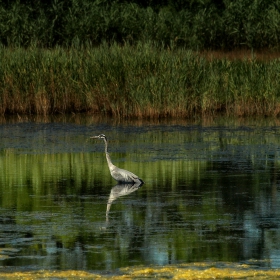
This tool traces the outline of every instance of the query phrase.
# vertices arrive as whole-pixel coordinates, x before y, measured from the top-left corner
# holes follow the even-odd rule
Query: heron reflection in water
[[[137,190],[142,186],[142,183],[138,182],[139,183],[129,184],[118,184],[114,186],[111,190],[107,204],[106,215],[106,220],[108,220],[108,215],[112,204],[117,198],[128,195]]]
[[[131,172],[127,170],[119,168],[112,163],[110,156],[108,152],[108,144],[106,136],[103,134],[99,134],[101,135],[89,137],[92,138],[99,139],[103,139],[105,144],[105,152],[108,165],[111,175],[119,184],[128,183],[135,183],[144,184],[144,181],[138,177],[138,176]]]

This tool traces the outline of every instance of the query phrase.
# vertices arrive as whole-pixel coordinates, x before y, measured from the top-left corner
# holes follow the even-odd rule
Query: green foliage
[[[113,116],[118,118],[129,117],[150,118],[169,117],[191,117],[195,115],[213,115],[221,112],[230,115],[262,115],[275,116],[280,114],[279,97],[280,87],[278,82],[280,70],[279,60],[259,61],[253,57],[242,60],[216,59],[208,59],[194,52],[181,49],[171,51],[167,49],[156,47],[151,43],[139,44],[134,47],[127,44],[123,46],[102,44],[100,47],[92,49],[91,47],[66,49],[58,47],[51,50],[46,50],[32,47],[27,49],[19,48],[13,50],[0,47],[0,78],[0,114],[38,114],[45,115],[58,113],[81,112],[88,112]]]
[[[64,46],[99,45],[105,41],[109,43],[115,42],[120,43],[128,42],[136,44],[140,41],[145,42],[154,41],[167,47],[181,46],[195,50],[200,49],[223,49],[242,48],[257,49],[266,48],[279,49],[280,27],[280,6],[279,1],[243,0],[232,1],[228,0],[222,1],[217,0],[189,1],[137,1],[77,0],[21,1],[18,0],[0,3],[0,42],[6,46],[20,46],[25,47],[33,45],[44,47]]]

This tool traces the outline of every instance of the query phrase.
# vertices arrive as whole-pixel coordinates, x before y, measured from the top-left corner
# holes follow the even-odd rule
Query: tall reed
[[[244,48],[253,49],[270,48],[279,50],[280,36],[280,2],[276,0],[261,0],[249,1],[240,0],[210,1],[206,0],[196,1],[167,1],[107,0],[74,0],[22,1],[13,0],[0,2],[0,43],[6,46],[14,47],[18,46],[27,47],[34,45],[45,47],[81,45],[89,43],[96,46],[105,41],[109,43],[116,42],[120,43],[129,42],[135,44],[139,42],[147,42],[153,40],[166,46],[180,46],[194,50],[203,49],[221,49]]]
[[[152,44],[139,44],[133,47],[129,45],[120,46],[116,44],[110,46],[104,44],[96,48],[76,48],[66,49],[58,47],[50,50],[35,48],[20,48],[12,49],[0,48],[0,114],[40,114],[45,115],[59,113],[82,112],[89,112],[93,114],[103,114],[121,118],[126,117],[152,118],[165,117],[190,117],[196,114],[205,115],[213,115],[220,112],[230,115],[265,115],[274,116],[279,114],[280,110],[279,94],[280,90],[279,78],[280,68],[279,58],[268,61],[258,60],[253,56],[242,60],[232,60],[225,58],[214,58],[210,59],[190,50],[170,50],[156,47]]]

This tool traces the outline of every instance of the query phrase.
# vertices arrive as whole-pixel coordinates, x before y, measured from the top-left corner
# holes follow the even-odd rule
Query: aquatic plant
[[[242,116],[257,115],[278,116],[280,111],[279,95],[280,89],[279,81],[280,65],[278,58],[266,61],[257,59],[253,53],[245,59],[235,59],[208,57],[203,54],[183,49],[167,49],[156,46],[152,43],[140,43],[136,46],[114,44],[110,46],[105,43],[95,48],[89,47],[68,49],[57,47],[53,49],[29,48],[0,48],[0,114],[39,114],[43,115],[85,112],[93,114],[114,116],[116,118],[132,117],[145,118],[174,117],[192,117],[196,115],[213,115],[219,113]]]

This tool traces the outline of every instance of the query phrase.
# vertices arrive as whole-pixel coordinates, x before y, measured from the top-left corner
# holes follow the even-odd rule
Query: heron
[[[103,139],[105,144],[105,153],[108,165],[111,175],[119,184],[128,183],[137,183],[144,184],[144,181],[138,177],[138,176],[131,172],[127,170],[119,168],[112,163],[110,156],[108,152],[108,142],[106,136],[103,134],[99,134],[101,135],[89,137],[92,138],[99,139]]]

